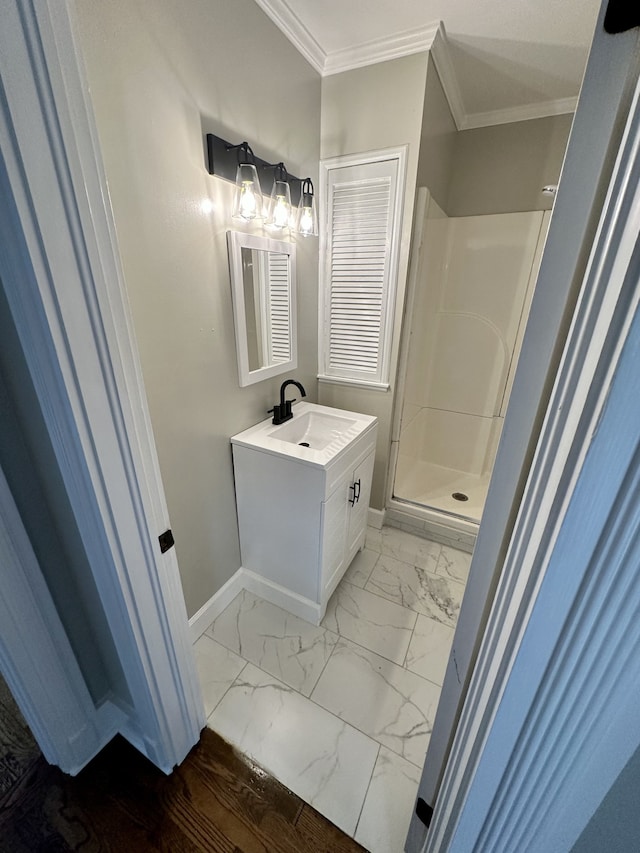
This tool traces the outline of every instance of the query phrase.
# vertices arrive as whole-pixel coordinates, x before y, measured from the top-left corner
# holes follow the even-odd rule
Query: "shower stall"
[[[389,502],[390,517],[424,529],[442,539],[472,545],[482,513],[551,213],[540,211],[448,218],[423,188],[418,193],[417,214],[404,334],[401,380],[393,448],[395,475]]]

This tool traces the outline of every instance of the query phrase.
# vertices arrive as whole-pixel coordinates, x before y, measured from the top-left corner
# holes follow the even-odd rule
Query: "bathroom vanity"
[[[252,588],[271,601],[310,621],[318,623],[323,617],[329,598],[356,554],[364,545],[374,460],[377,423],[376,417],[300,402],[294,406],[292,419],[276,427],[269,419],[232,437],[233,455],[242,565],[244,571],[257,582]]]

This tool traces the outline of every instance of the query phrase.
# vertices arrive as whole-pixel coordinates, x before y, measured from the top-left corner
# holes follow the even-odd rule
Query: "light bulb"
[[[259,181],[255,165],[248,163],[241,163],[238,167],[236,178],[236,189],[232,217],[248,221],[262,217],[262,195]]]
[[[256,217],[258,204],[253,184],[253,182],[243,182],[239,202],[239,215],[243,218],[249,220]]]
[[[284,177],[275,177],[269,205],[269,210],[267,220],[267,227],[277,231],[281,231],[289,227],[291,216],[291,204],[290,189],[288,181],[284,179],[286,172],[283,164],[279,164],[278,168],[279,172]]]
[[[273,225],[277,228],[284,228],[288,225],[290,214],[290,206],[286,201],[286,197],[278,195],[276,203],[273,213]]]
[[[304,207],[300,219],[299,227],[300,233],[307,236],[313,234],[313,220],[312,209],[309,207]]]

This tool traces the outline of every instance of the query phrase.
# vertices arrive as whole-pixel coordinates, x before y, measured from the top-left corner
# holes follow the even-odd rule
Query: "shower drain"
[[[455,492],[451,495],[454,500],[461,501],[461,502],[468,501],[469,499],[468,495],[465,494],[461,492]]]

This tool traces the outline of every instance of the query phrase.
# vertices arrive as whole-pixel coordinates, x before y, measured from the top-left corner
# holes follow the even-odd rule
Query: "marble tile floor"
[[[373,853],[401,853],[433,722],[470,562],[470,555],[390,527],[368,530],[365,549],[357,555],[333,596],[321,626],[312,625],[246,591],[238,595],[195,644],[209,727],[271,772],[276,778]]]

